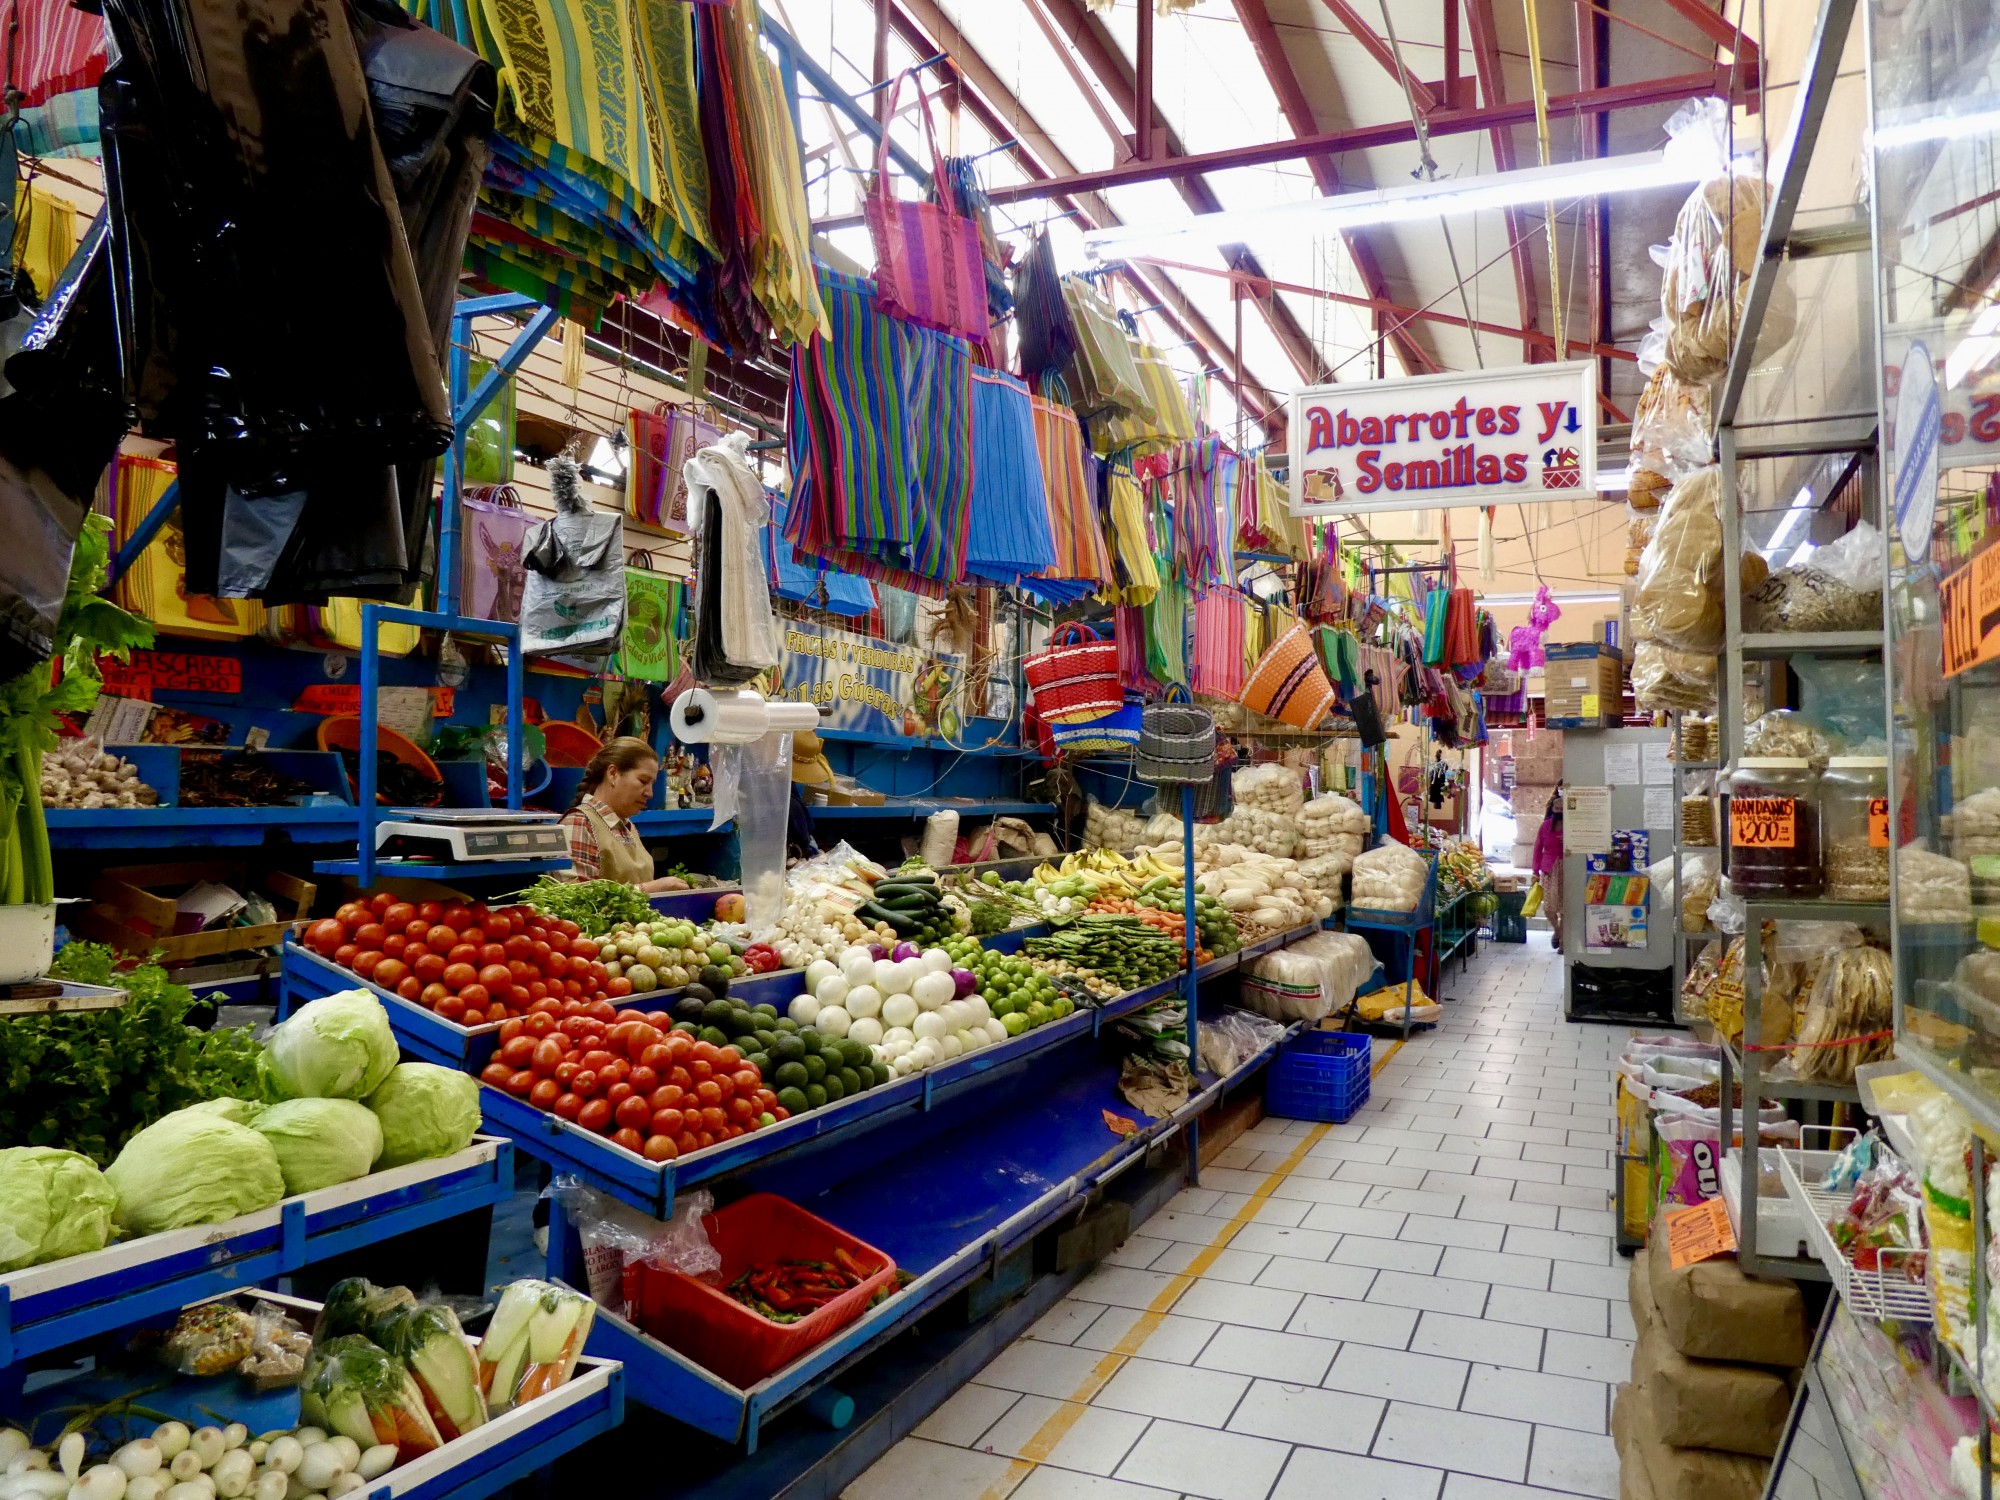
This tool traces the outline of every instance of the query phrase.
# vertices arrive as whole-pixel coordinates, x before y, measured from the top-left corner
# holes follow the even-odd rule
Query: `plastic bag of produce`
[[[425,1063],[402,1063],[393,1068],[383,1082],[363,1101],[379,1123],[382,1147],[376,1165],[382,1169],[454,1154],[469,1145],[481,1122],[477,1080],[458,1070]]]
[[[361,1334],[343,1334],[316,1345],[301,1386],[300,1415],[304,1422],[353,1440],[365,1449],[382,1444],[395,1444],[401,1463],[441,1447],[443,1440],[411,1375],[398,1359]]]
[[[504,1292],[479,1347],[480,1373],[490,1412],[496,1415],[558,1387],[570,1377],[594,1319],[595,1304],[588,1298],[557,1284],[526,1279],[513,1283]]]
[[[1675,650],[1653,639],[1642,639],[1635,644],[1632,669],[1633,692],[1639,707],[1647,709],[1700,710],[1715,706],[1718,662],[1713,655]]]
[[[358,988],[310,1001],[272,1031],[266,1040],[266,1056],[272,1081],[285,1097],[362,1099],[379,1087],[397,1065],[399,1052],[385,1008],[371,992]]]
[[[276,1103],[259,1113],[250,1127],[270,1141],[276,1153],[288,1195],[299,1195],[367,1175],[381,1152],[384,1135],[375,1115],[365,1106],[348,1099],[303,1098]]]
[[[1857,1066],[1889,1056],[1892,1049],[1893,999],[1893,971],[1888,954],[1877,948],[1854,946],[1826,955],[1799,1016],[1791,1062],[1795,1073],[1802,1079],[1844,1083],[1852,1080]]]
[[[198,1107],[166,1115],[131,1138],[103,1175],[118,1198],[117,1223],[129,1233],[148,1234],[200,1224],[221,1222],[274,1205],[285,1196],[285,1184],[277,1153],[270,1141],[256,1131]]]
[[[1405,912],[1414,911],[1422,900],[1430,869],[1426,858],[1395,840],[1385,840],[1380,846],[1357,857],[1353,863],[1351,881],[1351,904],[1355,907]]]
[[[102,1249],[110,1240],[117,1204],[116,1193],[93,1162],[81,1154],[50,1147],[20,1147],[0,1150],[0,1273]]]
[[[1721,594],[1722,528],[1717,508],[1721,471],[1711,464],[1675,485],[1661,510],[1659,524],[1641,559],[1634,604],[1645,628],[1636,628],[1640,639],[1649,637],[1682,652],[1713,656],[1721,649],[1724,624]]]
[[[488,1409],[480,1387],[478,1361],[454,1311],[441,1303],[425,1302],[400,1307],[377,1320],[372,1327],[373,1341],[402,1362],[414,1380],[439,1434],[446,1442],[488,1421]]]

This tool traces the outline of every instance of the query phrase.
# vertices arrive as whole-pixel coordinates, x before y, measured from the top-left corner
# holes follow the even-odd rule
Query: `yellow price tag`
[[[1587,719],[1597,717],[1601,715],[1600,695],[1596,693],[1586,693],[1581,696],[1580,716]]]

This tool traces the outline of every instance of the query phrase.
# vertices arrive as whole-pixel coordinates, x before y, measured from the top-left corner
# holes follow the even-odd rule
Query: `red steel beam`
[[[1296,134],[1310,134],[1318,125],[1263,0],[1233,0],[1237,16],[1251,42],[1289,128]],[[1386,283],[1370,242],[1360,233],[1342,232],[1341,238],[1371,297],[1384,297]],[[1398,326],[1389,335],[1407,368],[1415,372],[1437,371],[1437,360],[1405,328]],[[1330,156],[1318,155],[1306,161],[1322,194],[1333,197],[1342,189],[1338,169]],[[1381,336],[1382,324],[1379,315],[1374,320],[1376,335]]]
[[[904,41],[923,57],[945,51],[959,80],[967,107],[996,141],[1012,141],[1007,152],[1028,177],[1044,180],[1056,172],[1074,174],[1075,167],[980,53],[973,48],[933,0],[890,0],[893,24]],[[1287,394],[1275,392],[1231,364],[1226,341],[1167,274],[1127,266],[1125,273],[1134,290],[1147,302],[1160,304],[1161,315],[1211,364],[1219,368],[1241,407],[1252,414],[1274,442],[1282,442],[1289,410]],[[1062,206],[1074,208],[1089,223],[1111,226],[1122,220],[1099,195],[1086,193],[1058,198]]]
[[[1663,0],[1667,7],[1688,21],[1705,36],[1730,51],[1738,84],[1749,93],[1748,103],[1754,110],[1761,81],[1761,54],[1758,44],[1705,0]]]
[[[1152,159],[1155,128],[1154,74],[1154,6],[1148,3],[1139,3],[1136,20],[1135,76],[1133,91],[1135,106],[1132,116],[1134,129],[1134,155],[1141,161]]]
[[[1108,136],[1116,143],[1114,158],[1121,161],[1129,158],[1122,126],[1112,115],[1068,39],[1059,29],[1054,18],[1040,5],[1029,0],[1025,7],[1040,29],[1078,91]]]
[[[1135,71],[1101,21],[1087,10],[1082,0],[1026,0],[1044,6],[1127,119],[1136,122],[1153,108],[1153,100],[1139,98]],[[1300,376],[1309,383],[1319,380],[1327,370],[1313,341],[1283,303],[1274,298],[1257,300],[1257,308]],[[1221,211],[1221,202],[1198,174],[1156,172],[1148,161],[1127,163],[1132,169],[1157,175],[1172,175],[1183,199],[1196,214]],[[1224,262],[1255,277],[1263,276],[1258,260],[1244,245],[1223,247]],[[1184,145],[1174,130],[1162,121],[1152,136],[1168,159],[1186,159]]]
[[[1392,45],[1368,24],[1348,0],[1322,0],[1326,7],[1342,24],[1358,43],[1401,85],[1403,74]],[[1411,76],[1409,87],[1419,109],[1426,112],[1436,107],[1440,101],[1433,89]]]
[[[1490,106],[1505,101],[1505,80],[1493,10],[1493,0],[1465,0],[1480,99]],[[1524,228],[1520,210],[1509,208],[1504,213],[1521,323],[1524,328],[1538,328],[1540,323],[1538,291],[1530,248],[1532,240]],[[1496,170],[1511,171],[1518,165],[1510,127],[1495,127],[1490,132]],[[1528,343],[1523,343],[1523,356],[1532,363],[1536,355]]]
[[[1139,182],[1197,177],[1202,173],[1413,142],[1417,135],[1412,121],[1400,120],[1191,155],[1175,154],[1154,162],[1134,162],[1033,184],[996,187],[988,195],[995,204],[1072,192],[1098,190]],[[1729,91],[1730,68],[1723,67],[1554,96],[1547,103],[1551,121],[1668,103]],[[1524,123],[1534,118],[1534,102],[1525,99],[1465,109],[1442,108],[1425,117],[1429,135],[1439,137]]]

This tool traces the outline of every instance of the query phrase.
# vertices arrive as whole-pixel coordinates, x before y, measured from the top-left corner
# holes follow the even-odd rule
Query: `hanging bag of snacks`
[[[985,266],[977,223],[938,203],[897,200],[886,171],[889,134],[885,130],[878,145],[874,186],[863,207],[876,258],[876,307],[883,313],[982,344],[991,334],[986,291]],[[921,80],[916,83],[917,103],[937,176],[944,176]],[[904,75],[899,74],[890,88],[886,119],[896,119],[896,103]]]
[[[1120,685],[1118,643],[1115,634],[1108,637],[1078,621],[1059,628],[1046,649],[1023,657],[1023,671],[1037,716],[1049,724],[1073,723],[1102,717],[1123,707],[1123,697]]]
[[[1166,702],[1145,707],[1135,763],[1136,774],[1143,780],[1158,784],[1199,785],[1213,778],[1216,742],[1214,719],[1207,710],[1194,706],[1187,688],[1177,683],[1169,686]]]

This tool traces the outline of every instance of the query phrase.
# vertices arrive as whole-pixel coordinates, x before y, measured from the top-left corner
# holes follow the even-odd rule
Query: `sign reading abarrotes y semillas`
[[[1596,494],[1596,375],[1590,361],[1572,362],[1304,388],[1293,395],[1291,411],[1291,510],[1301,516],[1478,506]]]

